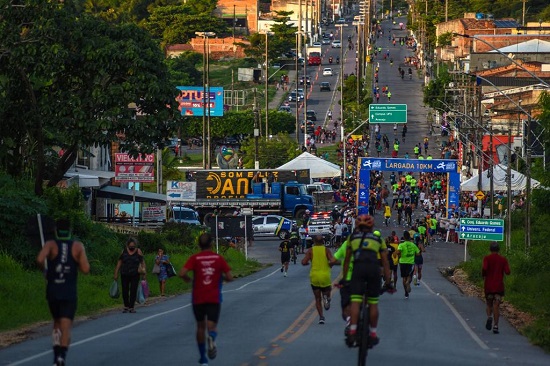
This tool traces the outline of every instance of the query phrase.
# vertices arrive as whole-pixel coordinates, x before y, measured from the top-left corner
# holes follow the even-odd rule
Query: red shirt
[[[503,279],[505,274],[510,275],[510,270],[509,265],[507,259],[497,253],[492,253],[484,257],[483,262],[482,271],[482,275],[484,278],[484,288],[486,294],[497,293],[504,293],[504,284]]]
[[[222,302],[221,290],[222,284],[222,274],[230,271],[230,267],[222,256],[208,250],[200,252],[191,256],[183,267],[193,272],[193,289],[192,300],[193,304],[218,303]]]

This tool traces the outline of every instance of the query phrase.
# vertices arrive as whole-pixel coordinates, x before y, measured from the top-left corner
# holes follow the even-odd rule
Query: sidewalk
[[[287,85],[287,90],[284,89],[282,85],[281,86],[277,91],[275,95],[271,101],[269,101],[268,106],[269,110],[278,110],[279,106],[282,104],[283,100],[286,95],[292,88],[296,78],[296,72],[295,70],[291,70],[287,73],[289,81]]]

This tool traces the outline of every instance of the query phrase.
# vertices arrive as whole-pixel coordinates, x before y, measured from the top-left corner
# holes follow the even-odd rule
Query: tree
[[[300,152],[296,141],[290,138],[289,134],[279,133],[266,141],[262,139],[259,139],[258,144],[258,159],[261,169],[272,169],[280,166],[298,156]],[[255,139],[252,137],[245,140],[242,144],[240,149],[244,168],[253,169],[255,160]]]
[[[175,107],[176,89],[171,85],[163,54],[146,32],[131,24],[113,25],[89,15],[77,13],[72,8],[45,0],[40,0],[19,7],[1,6],[0,13],[2,35],[0,50],[3,61],[0,65],[1,92],[0,97],[0,116],[3,138],[9,141],[9,148],[0,149],[0,160],[4,169],[13,176],[31,174],[35,182],[35,194],[42,194],[44,180],[48,179],[48,186],[55,186],[74,162],[80,149],[86,146],[106,146],[115,141],[120,144],[120,149],[133,155],[152,151],[155,146],[160,146],[176,124],[170,113]],[[55,145],[64,150],[55,160],[55,165],[46,169],[46,161]],[[128,107],[135,104],[135,111]],[[135,112],[141,116],[135,119]]]

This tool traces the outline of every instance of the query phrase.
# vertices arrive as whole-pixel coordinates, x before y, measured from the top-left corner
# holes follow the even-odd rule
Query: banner
[[[179,105],[178,110],[182,113],[180,115],[201,117],[210,115],[212,117],[223,117],[224,108],[223,107],[223,100],[224,94],[223,87],[208,87],[206,93],[204,87],[200,86],[178,86],[177,88],[180,92],[176,99]],[[208,102],[205,108],[205,98]]]
[[[128,154],[122,153],[115,153],[115,182],[154,182],[155,180],[154,168],[155,162],[155,154],[138,155],[135,159]]]

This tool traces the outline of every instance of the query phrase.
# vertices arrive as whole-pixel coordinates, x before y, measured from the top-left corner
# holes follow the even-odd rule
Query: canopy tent
[[[296,170],[301,169],[310,169],[310,178],[323,178],[340,177],[341,173],[340,166],[327,161],[323,159],[317,157],[307,152],[305,152],[300,155],[294,159],[277,168],[280,169]]]
[[[493,167],[493,178],[494,190],[499,191],[507,190],[507,182],[506,178],[507,168],[505,165],[500,164]],[[526,176],[520,173],[515,170],[511,169],[511,190],[521,190],[525,189],[527,181]],[[479,175],[477,175],[461,183],[461,191],[477,191],[478,187]],[[490,177],[488,176],[489,170],[482,171],[482,184],[481,191],[490,191]],[[531,179],[531,187],[534,188],[540,185],[540,182],[534,179]]]

